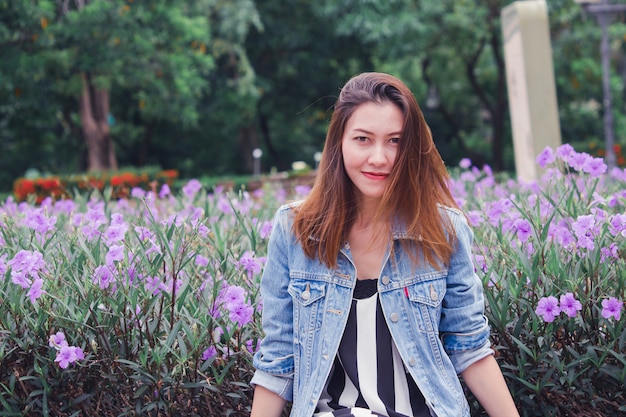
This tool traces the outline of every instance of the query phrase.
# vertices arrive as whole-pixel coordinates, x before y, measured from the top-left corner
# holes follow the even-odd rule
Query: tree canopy
[[[501,0],[442,0],[437,2],[413,0],[264,0],[31,0],[19,2],[0,0],[0,159],[4,168],[0,173],[0,190],[9,190],[13,180],[33,169],[40,173],[60,173],[151,165],[179,169],[183,176],[238,174],[252,172],[252,149],[263,148],[262,170],[290,168],[292,161],[301,160],[313,165],[313,154],[321,149],[331,108],[341,85],[353,74],[364,71],[386,71],[399,76],[412,88],[429,122],[446,164],[451,165],[468,156],[477,164],[489,164],[497,170],[513,170],[513,161],[500,21],[500,10],[512,2]],[[602,98],[598,24],[571,0],[555,0],[548,3],[563,140],[585,148],[602,145]],[[618,144],[624,143],[624,91],[623,16],[615,16],[611,29],[613,61],[612,83]]]

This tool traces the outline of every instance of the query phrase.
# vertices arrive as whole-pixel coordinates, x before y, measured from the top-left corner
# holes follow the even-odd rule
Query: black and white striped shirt
[[[378,297],[376,279],[357,281],[348,320],[333,367],[316,409],[315,417],[347,417],[376,416],[399,417],[426,417],[430,415],[423,396],[410,375],[407,372],[386,324]]]

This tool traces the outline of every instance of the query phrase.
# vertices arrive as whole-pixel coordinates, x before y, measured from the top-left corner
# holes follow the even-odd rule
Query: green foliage
[[[155,199],[155,195],[128,201],[87,201],[83,199],[31,208],[22,214],[9,216],[16,208],[9,202],[2,206],[0,264],[12,272],[3,273],[0,282],[0,401],[3,411],[0,415],[70,415],[76,412],[113,415],[245,415],[250,400],[251,354],[258,342],[258,280],[262,261],[254,253],[264,253],[267,233],[261,230],[274,207],[253,200],[246,194],[206,194],[198,190],[198,183],[190,182],[177,198]],[[9,262],[23,252],[43,254],[39,277],[45,280],[42,294],[34,297],[14,281],[24,264]],[[50,336],[63,331],[69,345],[80,347],[86,358],[70,364],[66,370],[59,367],[59,346],[52,343]],[[27,226],[37,211],[49,221],[50,228],[38,229]],[[111,257],[116,247],[121,250],[113,261]],[[37,274],[28,277],[32,285]]]
[[[600,50],[600,31],[595,16],[583,14],[580,5],[567,1],[558,1],[549,3],[551,21],[552,47],[561,121],[562,135],[583,150],[589,142],[604,142],[602,74]],[[617,143],[624,143],[621,132],[624,132],[626,119],[621,111],[617,110],[623,106],[624,95],[623,78],[617,63],[626,33],[623,25],[615,24],[610,27],[609,35],[612,53],[611,84],[611,91]]]
[[[207,97],[213,94],[211,87],[216,84],[232,102],[255,101],[252,71],[241,45],[250,25],[261,25],[253,3],[249,0],[229,2],[207,0],[185,1],[111,1],[96,0],[85,2],[20,2],[0,2],[0,50],[2,54],[0,93],[0,134],[2,155],[9,166],[4,177],[0,177],[0,188],[8,189],[13,179],[23,174],[29,167],[56,174],[80,171],[85,167],[85,154],[76,99],[82,90],[81,74],[90,74],[94,86],[111,91],[111,123],[114,139],[122,153],[120,160],[122,165],[160,164],[161,160],[153,161],[147,156],[153,143],[171,142],[171,136],[159,136],[159,129],[164,127],[178,136],[183,132],[200,130],[199,121],[205,121]],[[235,137],[239,125],[226,133],[226,137]]]
[[[489,171],[464,172],[456,186],[464,204],[475,224],[477,255],[476,266],[484,282],[488,316],[494,335],[494,344],[497,356],[522,416],[611,415],[623,414],[626,395],[626,318],[623,311],[619,320],[602,315],[603,301],[613,297],[623,301],[626,297],[626,266],[623,254],[626,249],[626,242],[620,231],[624,206],[623,189],[624,177],[602,177],[576,172],[561,160],[557,160],[558,166],[550,168],[538,185],[526,185],[511,181],[497,183]],[[550,296],[560,299],[561,312],[553,321],[546,321],[537,310],[540,300]],[[581,303],[581,308],[570,317],[565,311],[562,297],[569,293]],[[583,221],[593,221],[583,236],[578,228]],[[585,237],[594,241],[591,246]]]
[[[285,190],[267,185],[253,194],[199,191],[200,181],[189,181],[173,196],[148,194],[143,198],[115,201],[79,197],[76,201],[44,202],[41,207],[26,204],[19,209],[9,200],[0,207],[0,292],[0,399],[5,415],[69,415],[75,412],[102,412],[117,415],[248,415],[250,401],[251,353],[261,335],[259,309],[258,278],[266,249],[267,225]],[[571,158],[568,166],[561,158],[536,185],[519,183],[477,168],[456,172],[451,185],[475,232],[476,269],[484,282],[487,311],[498,361],[523,416],[616,415],[624,412],[626,372],[626,315],[621,307],[621,318],[605,315],[603,302],[611,297],[626,300],[625,229],[624,170],[601,176],[588,165],[573,171]],[[30,289],[20,286],[20,265],[35,265],[34,259],[19,265],[14,259],[24,250],[42,254],[46,268],[39,271],[45,293],[31,299],[35,275],[30,275]],[[560,297],[570,293],[582,304],[572,317],[562,312],[548,322],[536,308],[548,296]],[[49,336],[62,330],[69,344],[82,348],[86,359],[73,362],[66,370],[59,367],[57,349],[49,344]],[[245,296],[238,307],[252,308],[252,321],[241,323],[225,292],[232,288]],[[470,395],[473,416],[483,412]],[[103,266],[111,268],[112,278],[102,274]],[[118,226],[127,225],[121,240]],[[115,255],[116,245],[124,248]]]
[[[76,98],[81,87],[80,72],[92,73],[95,85],[110,88],[112,134],[120,165],[157,165],[180,170],[183,176],[249,174],[252,170],[251,149],[263,148],[262,170],[287,169],[295,159],[313,164],[313,154],[321,149],[332,104],[341,85],[354,73],[375,70],[388,71],[407,81],[422,106],[445,161],[450,165],[469,155],[479,166],[486,163],[498,170],[513,171],[513,155],[503,68],[500,12],[511,1],[493,1],[325,0],[321,1],[133,0],[69,2],[40,1],[18,2],[4,0],[0,2],[0,148],[0,189],[9,190],[13,180],[31,167],[45,173],[58,174],[80,171],[86,167],[86,149],[83,143]],[[571,0],[556,0],[548,3],[555,71],[563,137],[580,149],[603,138],[599,28],[593,17]],[[612,86],[617,144],[624,145],[623,82],[620,67],[624,29],[617,15],[610,29],[612,57]]]

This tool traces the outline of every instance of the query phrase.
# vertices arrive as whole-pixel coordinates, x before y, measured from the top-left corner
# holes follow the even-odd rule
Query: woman
[[[378,73],[366,73],[355,76],[344,86],[334,108],[315,184],[306,200],[280,208],[276,214],[261,285],[264,339],[254,361],[256,372],[251,382],[255,387],[251,417],[280,417],[287,400],[292,402],[292,417],[377,415],[394,417],[407,416],[469,417],[470,413],[458,373],[491,416],[517,416],[518,414],[489,344],[481,282],[474,272],[470,251],[473,235],[449,191],[447,172],[417,102],[408,88],[394,76]]]

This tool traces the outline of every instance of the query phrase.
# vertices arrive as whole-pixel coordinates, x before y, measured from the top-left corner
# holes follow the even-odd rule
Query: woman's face
[[[398,152],[398,142],[401,135],[403,123],[403,114],[398,106],[390,102],[378,103],[369,102],[358,106],[347,122],[342,139],[342,151],[345,169],[348,176],[364,200],[378,200],[382,196]]]

